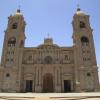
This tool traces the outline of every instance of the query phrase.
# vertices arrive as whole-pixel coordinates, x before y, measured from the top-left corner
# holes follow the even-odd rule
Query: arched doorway
[[[48,92],[53,92],[54,91],[53,84],[53,78],[52,74],[47,73],[47,75],[46,73],[43,77],[43,92],[47,93]]]

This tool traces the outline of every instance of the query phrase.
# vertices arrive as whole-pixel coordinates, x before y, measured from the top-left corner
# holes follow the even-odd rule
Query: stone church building
[[[13,15],[8,16],[8,24],[7,28],[5,32],[4,41],[1,60],[0,69],[0,91],[3,92],[34,92],[38,93],[55,92],[83,92],[88,91],[86,92],[95,91],[99,91],[99,86],[98,69],[96,59],[94,43],[93,38],[93,31],[90,25],[89,16],[83,12],[82,12],[80,8],[78,8],[73,17],[72,23],[73,29],[73,34],[72,39],[73,37],[73,45],[69,47],[62,47],[54,43],[52,38],[45,38],[43,43],[42,43],[36,47],[25,47],[25,29],[26,23],[22,14],[18,8],[17,12]]]

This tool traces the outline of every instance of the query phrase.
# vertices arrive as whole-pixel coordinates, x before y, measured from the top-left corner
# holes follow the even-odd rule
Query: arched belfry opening
[[[82,38],[81,36],[81,42],[84,47],[86,44],[86,46],[89,45],[89,39],[87,37],[83,36]]]
[[[11,46],[15,46],[16,42],[16,38],[15,37],[11,37],[8,41],[8,45]]]
[[[44,75],[43,78],[43,92],[45,93],[54,92],[53,79],[53,78],[52,74],[48,73]]]

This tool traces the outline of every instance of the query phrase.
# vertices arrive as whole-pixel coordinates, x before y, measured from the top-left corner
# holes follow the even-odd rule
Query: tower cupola
[[[15,12],[14,16],[23,16],[20,9],[17,9],[16,14]]]
[[[11,31],[17,31],[18,33],[23,32],[25,31],[25,28],[26,22],[25,22],[23,14],[22,14],[20,9],[17,9],[15,13],[8,17],[8,26],[7,30],[11,30],[9,31],[13,30]],[[19,31],[20,32],[18,32],[18,31]]]
[[[44,44],[47,45],[52,45],[53,43],[53,39],[51,38],[48,38],[44,39]]]
[[[78,7],[76,12],[75,15],[81,16],[85,16],[86,14]]]

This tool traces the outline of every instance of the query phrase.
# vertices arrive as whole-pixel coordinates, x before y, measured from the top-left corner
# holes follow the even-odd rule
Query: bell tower
[[[91,28],[89,19],[89,15],[85,14],[79,7],[73,17],[73,23],[72,21],[73,29],[73,35],[74,51],[75,67],[75,79],[76,87],[76,91],[98,91],[99,87],[98,70],[96,59],[95,52],[95,50],[93,36],[92,32],[93,32],[92,28]]]
[[[19,8],[15,14],[10,16],[9,18],[8,16],[8,25],[6,30],[5,33],[4,41],[3,50],[1,62],[1,65],[5,67],[17,67],[18,61],[20,55],[19,55],[21,48],[25,47],[24,46],[25,38],[25,32],[24,34],[25,30],[25,23],[24,18],[20,11],[20,10]]]
[[[22,58],[24,46],[25,40],[25,28],[26,22],[25,24],[24,18],[20,11],[20,9],[18,9],[16,13],[14,15],[10,15],[10,17],[8,17],[8,23],[7,28],[5,32],[5,34],[3,48],[2,56],[1,61],[1,67],[3,74],[1,72],[0,76],[1,74],[0,80],[3,80],[0,83],[0,90],[4,91],[5,92],[20,92],[21,86],[21,71],[22,67],[21,66],[22,62]]]

